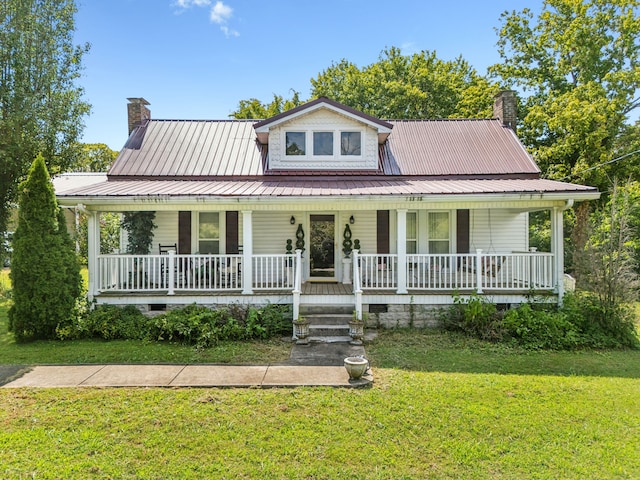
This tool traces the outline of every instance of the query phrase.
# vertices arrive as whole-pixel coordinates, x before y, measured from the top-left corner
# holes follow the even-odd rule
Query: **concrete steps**
[[[349,327],[348,323],[351,319],[354,306],[348,305],[300,305],[300,314],[310,322],[309,329],[309,338],[310,342],[337,343],[348,342],[352,339],[349,335]]]

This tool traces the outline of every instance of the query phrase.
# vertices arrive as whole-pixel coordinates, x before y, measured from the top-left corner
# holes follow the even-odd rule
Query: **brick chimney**
[[[145,106],[150,104],[143,98],[126,98],[130,102],[127,106],[128,112],[128,130],[129,136],[133,130],[145,120],[150,119],[150,110]]]
[[[510,90],[506,90],[498,93],[494,98],[493,114],[494,118],[497,118],[502,121],[503,125],[515,131],[516,130],[517,116],[517,102],[515,92]]]

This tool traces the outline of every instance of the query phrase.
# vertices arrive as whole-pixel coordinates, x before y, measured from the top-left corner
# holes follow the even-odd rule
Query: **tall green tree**
[[[311,98],[324,96],[374,116],[387,119],[489,118],[492,114],[493,95],[499,90],[496,85],[477,73],[461,56],[451,62],[438,59],[435,52],[425,51],[411,55],[403,55],[398,47],[391,47],[381,53],[377,62],[361,68],[345,59],[333,64],[311,80]],[[257,99],[241,100],[237,109],[231,116],[235,118],[267,118],[302,104],[298,92],[294,92],[293,97],[287,100],[275,94],[272,102],[264,104]]]
[[[232,113],[230,117],[237,119],[264,119],[269,118],[298,106],[304,102],[299,97],[299,92],[293,90],[292,99],[285,99],[284,97],[274,94],[271,102],[264,104],[259,100],[255,98],[240,101],[237,110]]]
[[[640,87],[640,18],[638,14],[639,0],[545,0],[537,17],[529,9],[504,13],[499,31],[498,47],[502,62],[490,68],[491,72],[507,86],[517,89],[523,98],[519,134],[549,178],[568,178],[574,181],[592,184],[606,190],[610,182],[606,175],[617,167],[613,164],[607,168],[592,168],[614,158],[614,143],[625,127],[629,114],[640,106],[638,91]]]
[[[68,325],[73,319],[76,304],[81,292],[81,280],[79,263],[75,254],[75,250],[64,223],[64,217],[58,208],[52,184],[43,158],[40,154],[33,163],[26,180],[20,185],[18,225],[14,235],[12,265],[10,275],[13,287],[13,304],[9,311],[9,328],[14,334],[17,341],[27,341],[37,339],[55,338],[57,327]]]
[[[24,179],[31,163],[39,152],[45,156],[50,173],[55,174],[69,170],[76,160],[79,153],[78,139],[83,127],[82,118],[89,112],[90,106],[82,100],[82,89],[75,84],[80,75],[82,57],[88,50],[88,45],[76,46],[73,41],[75,6],[74,0],[3,0],[0,4],[0,232],[5,231],[9,209],[15,201],[19,182]]]
[[[313,97],[325,96],[369,114],[382,118],[391,119],[483,118],[492,116],[493,97],[498,88],[480,75],[461,56],[450,62],[438,59],[435,51],[424,51],[411,55],[403,55],[398,47],[390,47],[381,53],[377,62],[361,68],[344,59],[321,72],[315,79],[311,79]]]
[[[94,143],[92,144],[81,144],[81,149],[77,160],[71,169],[73,172],[107,172],[110,167],[118,155],[118,151],[111,150],[106,144],[100,143]]]

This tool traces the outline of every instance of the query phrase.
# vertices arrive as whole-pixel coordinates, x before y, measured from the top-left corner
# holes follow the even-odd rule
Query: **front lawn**
[[[457,334],[429,331],[382,331],[376,341],[365,346],[376,380],[371,388],[357,390],[322,388],[270,389],[106,388],[0,389],[0,478],[129,478],[144,479],[185,478],[380,479],[461,478],[469,479],[558,478],[637,478],[640,467],[640,351],[533,352],[467,339]],[[240,343],[201,350],[176,345],[139,342],[39,342],[17,346],[6,332],[6,301],[0,304],[0,363],[210,362],[271,363],[289,352],[290,344],[275,342]]]
[[[275,389],[164,389],[150,388],[0,389],[0,443],[3,453],[0,463],[0,478],[128,478],[145,479],[178,478],[383,479],[463,478],[467,479],[524,478],[636,478],[640,468],[640,380],[636,377],[521,375],[491,373],[458,373],[375,367],[375,386],[362,390],[319,388]]]

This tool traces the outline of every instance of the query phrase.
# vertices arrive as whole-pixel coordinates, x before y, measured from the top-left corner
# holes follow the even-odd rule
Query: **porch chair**
[[[164,245],[159,243],[159,254],[167,254],[172,250],[178,253],[177,250],[177,243],[171,244],[164,244]]]

